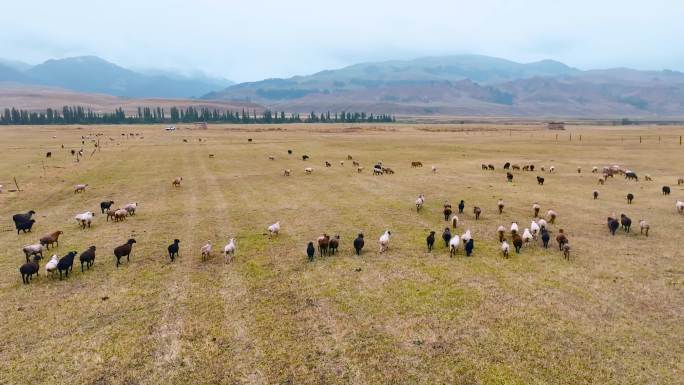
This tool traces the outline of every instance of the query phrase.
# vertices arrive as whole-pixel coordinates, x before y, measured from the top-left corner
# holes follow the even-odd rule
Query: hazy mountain
[[[15,60],[4,59],[0,58],[0,65],[4,65],[5,66],[21,72],[28,70],[31,66],[30,64]]]
[[[11,81],[29,84],[58,87],[75,91],[107,94],[116,96],[137,98],[144,97],[177,98],[198,97],[209,92],[226,87],[230,82],[202,76],[198,78],[168,73],[148,74],[141,73],[124,68],[94,56],[84,56],[54,60],[49,60],[41,64],[26,68],[22,71],[0,64],[0,81]],[[8,68],[14,71],[9,73]]]
[[[378,113],[411,114],[578,116],[606,117],[637,116],[651,117],[666,116],[684,117],[684,74],[674,71],[640,71],[622,68],[602,70],[581,71],[551,60],[524,64],[486,56],[465,55],[461,56],[423,58],[414,60],[358,64],[337,70],[324,71],[308,76],[299,76],[287,79],[268,79],[264,81],[238,84],[204,96],[208,99],[253,101],[274,109],[299,112],[320,111],[359,110]]]

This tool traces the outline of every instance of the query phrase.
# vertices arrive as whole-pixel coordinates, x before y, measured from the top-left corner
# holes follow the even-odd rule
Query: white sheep
[[[467,229],[465,233],[462,234],[461,238],[464,244],[465,245],[471,238],[472,240],[471,230],[469,229]]]
[[[551,173],[555,172],[555,166],[550,166],[549,168],[549,172]]]
[[[528,228],[525,228],[523,233],[522,238],[525,243],[528,243],[532,241],[533,240],[533,236],[532,234]]]
[[[510,247],[507,241],[504,240],[501,245],[501,250],[504,257],[507,258],[509,257],[509,251]]]
[[[684,214],[684,202],[680,201],[677,201],[676,203],[676,207],[677,211],[681,214]]]
[[[511,233],[516,233],[520,230],[519,229],[517,222],[512,222],[510,228]]]
[[[30,256],[35,255],[40,255],[42,258],[43,245],[39,243],[37,244],[27,245],[22,248],[24,249],[22,249],[26,256],[27,261],[28,261]]]
[[[460,242],[459,236],[457,235],[453,235],[449,242],[450,256],[453,257],[456,253],[458,249]]]
[[[48,276],[48,274],[53,273],[56,269],[59,261],[59,257],[55,254],[51,257],[50,261],[47,262],[45,266],[46,272],[46,276]]]
[[[210,240],[208,240],[206,244],[201,247],[201,251],[202,261],[204,261],[209,258],[210,258],[212,249],[212,245]]]
[[[431,168],[433,173],[437,173],[437,167],[433,165]]]
[[[127,211],[128,214],[132,216],[135,215],[138,205],[137,201],[133,203],[130,203],[124,206],[123,209]]]
[[[425,198],[423,194],[421,193],[415,201],[417,212],[419,212],[421,208],[422,208],[425,201]]]
[[[640,234],[645,234],[648,238],[648,235],[650,227],[649,223],[646,220],[642,219],[639,221],[640,229]]]
[[[0,185],[0,193],[3,193],[4,186],[1,184]]]
[[[557,216],[557,213],[553,210],[548,210],[547,212],[547,216],[549,219],[549,223],[554,224]]]
[[[224,252],[225,262],[229,264],[234,256],[236,249],[235,239],[231,238],[229,243],[224,247]]]
[[[283,175],[286,176],[290,176],[291,172],[291,169],[285,169]]]
[[[538,217],[539,212],[541,207],[540,206],[538,203],[534,203],[532,207],[534,212],[534,216],[535,218]]]
[[[592,173],[598,173],[599,170],[597,166],[593,166],[595,167],[592,167]]]
[[[344,161],[340,161],[340,166],[344,166]]]
[[[313,172],[313,168],[312,167],[308,167],[304,169],[305,173],[307,174],[311,174]]]
[[[454,229],[457,228],[459,221],[459,219],[457,215],[455,214],[453,214],[451,218],[451,222],[452,226]]]
[[[78,184],[74,186],[74,193],[80,193],[85,191],[85,190],[88,186],[88,184]]]
[[[548,226],[547,221],[542,218],[540,218],[537,222],[538,226],[539,224],[540,229],[545,228],[549,227]]]
[[[91,227],[91,224],[95,213],[91,212],[88,211],[86,212],[75,215],[75,219],[84,230],[86,227]]]
[[[536,237],[540,231],[540,226],[534,221],[532,221],[530,225],[530,228],[533,238],[537,239],[536,238]]]
[[[274,235],[278,236],[280,229],[280,223],[278,220],[277,222],[273,224],[268,227],[269,237],[269,238],[273,236]]]
[[[381,253],[389,249],[389,245],[391,233],[388,229],[383,234],[379,239],[379,253]]]

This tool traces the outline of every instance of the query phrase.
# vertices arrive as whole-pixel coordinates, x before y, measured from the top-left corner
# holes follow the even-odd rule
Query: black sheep
[[[35,213],[35,210],[31,210],[25,213],[15,214],[12,218],[15,223],[18,222],[25,222],[30,220]]]
[[[120,264],[120,259],[125,256],[127,257],[127,261],[130,261],[130,254],[132,250],[132,246],[135,242],[136,243],[135,239],[130,238],[125,244],[119,246],[114,249],[114,254],[116,258],[116,267],[118,268]]]
[[[82,273],[84,270],[84,264],[89,269],[93,266],[95,258],[95,253],[96,247],[91,245],[88,249],[81,253],[81,254],[79,258],[81,263]]]
[[[530,171],[534,171],[535,167],[534,165],[530,165],[529,169]]]
[[[314,259],[316,249],[315,248],[313,242],[309,242],[307,246],[307,254],[309,262],[312,262]]]
[[[626,197],[627,199],[627,203],[630,204],[631,204],[634,198],[634,195],[632,193],[628,193]]]
[[[445,207],[443,212],[444,216],[444,220],[447,221],[448,221],[450,216],[451,216],[452,212],[451,208],[449,207]]]
[[[334,255],[335,254],[338,247],[339,247],[339,243],[340,237],[339,235],[336,235],[330,239],[329,244],[330,254]]]
[[[512,234],[512,239],[516,254],[520,254],[520,250],[523,244],[523,241],[519,234]]]
[[[35,222],[34,218],[26,221],[15,222],[15,225],[17,232],[18,235],[21,230],[25,233],[28,232],[26,231],[31,232],[32,227]]]
[[[620,221],[625,232],[629,232],[630,231],[631,223],[632,223],[631,219],[624,214],[621,214],[620,219],[621,217]]]
[[[669,186],[663,186],[662,189],[662,194],[665,195],[670,195],[671,190]]]
[[[540,176],[537,176],[536,178],[539,185],[543,185],[545,180],[545,178]]]
[[[68,278],[69,271],[72,271],[74,258],[77,254],[77,251],[71,251],[68,253],[58,261],[57,268],[60,274],[60,281],[62,278],[62,271],[65,271],[66,278]]]
[[[633,179],[637,181],[638,181],[638,177],[637,177],[636,173],[630,171],[625,173],[625,179]]]
[[[428,251],[430,253],[433,248],[435,240],[435,231],[430,231],[429,235],[427,236],[426,240]]]
[[[510,162],[506,162],[503,167],[503,169],[504,169],[508,170],[510,167]]]
[[[307,155],[303,155],[302,158],[303,161],[305,161],[309,159],[309,156]]]
[[[598,198],[599,194],[599,192],[598,191],[594,191],[593,194],[593,199],[596,200]]]
[[[445,247],[449,247],[449,242],[452,236],[450,232],[450,230],[447,226],[444,231],[442,235],[442,239],[443,239],[445,243]]]
[[[507,176],[506,174],[507,180],[508,182],[512,182],[513,178],[513,174],[509,172],[507,172]]]
[[[361,232],[354,241],[353,244],[357,255],[361,255],[360,254],[361,251],[364,246],[364,236]]]
[[[618,221],[613,218],[610,218],[610,216],[607,220],[607,224],[610,232],[611,232],[612,235],[615,235],[616,230],[618,229],[620,225]]]
[[[460,200],[459,204],[458,205],[459,214],[463,214],[465,206],[464,200]]]
[[[543,247],[548,249],[548,245],[550,238],[549,232],[544,228],[542,228],[541,233],[541,238],[543,243]]]
[[[466,256],[471,256],[472,253],[474,248],[474,241],[472,238],[468,240],[465,245]]]
[[[289,149],[288,152],[288,154],[292,154],[293,153],[291,149]]]
[[[22,277],[22,282],[25,284],[29,284],[32,277],[35,273],[38,277],[39,267],[39,261],[41,257],[37,255],[34,256],[34,261],[23,264],[19,269],[20,273]]]
[[[108,210],[109,210],[114,202],[114,201],[109,200],[111,201],[104,201],[100,203],[101,211],[102,214],[106,213],[104,212]]]
[[[171,262],[174,262],[176,257],[178,256],[179,248],[179,244],[180,240],[175,238],[173,244],[169,245],[168,247],[168,251]]]

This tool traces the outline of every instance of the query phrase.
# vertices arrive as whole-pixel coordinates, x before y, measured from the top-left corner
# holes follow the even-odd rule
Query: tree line
[[[0,117],[0,124],[7,125],[38,125],[61,124],[143,124],[166,123],[191,123],[202,122],[248,124],[316,123],[330,123],[395,122],[395,117],[388,114],[368,114],[364,112],[332,112],[320,113],[312,112],[305,116],[295,113],[289,114],[267,110],[260,114],[255,111],[237,111],[190,107],[183,108],[171,107],[168,111],[161,107],[137,107],[137,113],[127,115],[121,106],[112,112],[95,112],[88,108],[80,106],[65,106],[60,110],[48,108],[43,112],[12,108],[5,108]]]

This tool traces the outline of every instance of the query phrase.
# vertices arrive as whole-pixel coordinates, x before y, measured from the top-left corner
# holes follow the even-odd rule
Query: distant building
[[[564,122],[548,122],[547,125],[547,129],[552,130],[563,130],[565,129],[565,125]]]

